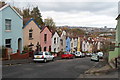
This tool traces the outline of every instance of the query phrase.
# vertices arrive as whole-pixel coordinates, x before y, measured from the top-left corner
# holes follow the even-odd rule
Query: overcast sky
[[[41,12],[43,20],[44,19],[48,17],[54,18],[53,19],[57,26],[66,26],[64,25],[72,26],[95,27],[101,27],[99,28],[106,26],[110,28],[115,28],[117,23],[118,22],[114,19],[117,17],[118,13],[118,1],[120,0],[43,0],[45,1],[41,0],[37,1],[38,0],[20,0],[19,2],[14,0],[5,0],[12,5],[13,5],[22,9],[28,7],[33,8],[31,7],[38,6]]]

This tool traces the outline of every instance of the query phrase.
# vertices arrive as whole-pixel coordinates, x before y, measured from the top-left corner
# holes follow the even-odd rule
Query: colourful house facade
[[[74,46],[74,38],[71,38],[71,44],[70,42],[71,46],[70,44],[71,48],[71,52],[74,52],[75,51]]]
[[[52,37],[52,45],[51,49],[53,49],[50,51],[55,52],[59,52],[60,50],[60,38],[57,32],[55,32]]]
[[[71,42],[71,39],[68,37],[67,36],[66,43],[66,51],[69,52],[71,51],[71,44],[70,46]]]
[[[64,51],[62,52],[66,51],[66,32],[64,31],[62,31],[62,33],[60,37],[60,51]]]
[[[22,17],[14,8],[7,4],[7,5],[4,6],[0,8],[0,31],[1,29],[0,34],[0,46],[3,46],[7,48],[11,49],[11,53],[16,53],[18,49],[19,50],[20,50],[21,53],[23,49],[23,34],[22,30],[23,24],[23,19]]]
[[[115,50],[110,52],[109,53],[109,60],[110,62],[112,58],[113,59],[119,56],[120,56],[120,13],[116,19],[117,20],[116,33],[116,39],[115,44],[116,42],[115,46]]]
[[[52,40],[51,42],[52,38],[52,33],[49,28],[48,30],[48,27],[44,26],[46,27],[43,27],[40,33],[40,39],[41,51],[51,51],[51,46]]]
[[[40,46],[40,33],[41,29],[40,31],[40,26],[37,24],[33,18],[31,18],[25,25],[23,28],[23,33],[24,37],[23,35],[24,43],[24,48],[26,46],[30,48],[35,51],[37,48],[37,46]]]
[[[80,37],[78,37],[78,41],[77,44],[78,42],[77,47],[77,51],[81,51],[80,47],[81,49],[81,42]]]

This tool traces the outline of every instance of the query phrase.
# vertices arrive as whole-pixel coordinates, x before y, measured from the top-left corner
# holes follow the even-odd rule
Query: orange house
[[[37,45],[41,46],[40,45],[40,33],[41,29],[40,31],[40,26],[37,24],[33,18],[32,18],[28,21],[27,22],[23,28],[23,35],[24,43],[24,47],[27,46],[33,50],[36,50],[37,49]]]

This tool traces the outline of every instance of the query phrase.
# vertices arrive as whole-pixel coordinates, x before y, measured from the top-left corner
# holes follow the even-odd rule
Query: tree
[[[28,8],[27,8],[23,10],[23,17],[26,18],[30,18],[31,17],[30,13],[30,9]]]
[[[3,1],[0,1],[0,8],[4,6],[5,5],[7,4]]]
[[[46,18],[44,21],[45,26],[47,26],[51,29],[55,30],[56,28],[55,22],[54,22],[52,18]]]
[[[44,24],[43,23],[42,17],[39,9],[37,8],[39,7],[34,7],[32,11],[31,12],[31,17],[35,19],[36,22],[40,25]]]
[[[18,8],[14,6],[13,8],[22,16],[23,15],[22,11]]]

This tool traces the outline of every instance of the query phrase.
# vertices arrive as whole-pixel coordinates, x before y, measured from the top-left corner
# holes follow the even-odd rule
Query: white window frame
[[[11,39],[5,39],[5,47],[9,45],[10,47],[6,47],[8,48],[11,48],[11,44]],[[6,40],[10,40],[10,43],[6,43]]]
[[[5,30],[7,31],[11,31],[11,24],[12,20],[11,19],[5,19]],[[8,20],[9,22],[6,21]]]

